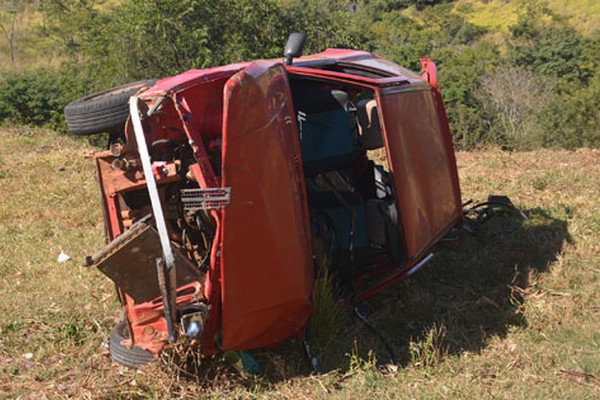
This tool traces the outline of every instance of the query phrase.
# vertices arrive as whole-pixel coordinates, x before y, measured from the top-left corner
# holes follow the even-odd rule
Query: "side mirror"
[[[287,65],[292,65],[292,60],[294,57],[298,57],[302,55],[303,48],[307,37],[305,33],[301,32],[292,32],[288,38],[284,51],[284,63]]]

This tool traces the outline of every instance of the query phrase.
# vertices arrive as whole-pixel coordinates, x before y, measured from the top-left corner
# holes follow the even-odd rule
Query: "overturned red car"
[[[123,309],[122,320],[112,331],[110,346],[114,359],[134,367],[157,357],[167,344],[183,334],[206,355],[229,350],[246,350],[276,345],[300,333],[311,315],[316,268],[329,268],[344,300],[353,305],[409,277],[431,259],[430,248],[462,220],[461,200],[453,144],[432,61],[423,58],[421,76],[369,52],[335,49],[300,57],[302,36],[294,33],[287,45],[285,60],[264,60],[193,71],[153,82],[139,82],[85,97],[68,105],[65,112],[69,126],[76,133],[111,131],[110,149],[95,156],[108,245],[85,261],[96,266],[115,282]]]

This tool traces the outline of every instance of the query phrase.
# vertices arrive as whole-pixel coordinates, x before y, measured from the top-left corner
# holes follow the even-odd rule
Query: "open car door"
[[[379,94],[384,128],[383,132],[387,146],[388,157],[393,178],[394,187],[405,239],[407,255],[409,263],[417,262],[434,243],[460,221],[462,214],[458,176],[454,156],[452,140],[448,127],[446,116],[435,88],[424,82],[404,87],[391,87],[383,89]]]
[[[292,100],[286,72],[282,64],[258,60],[236,74],[226,83],[224,97],[222,178],[224,187],[231,187],[231,202],[223,211],[221,261],[222,271],[222,347],[226,350],[259,348],[275,344],[287,339],[300,331],[312,311],[313,264],[300,147]]]

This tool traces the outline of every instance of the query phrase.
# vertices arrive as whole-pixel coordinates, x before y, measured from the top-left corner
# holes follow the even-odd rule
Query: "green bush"
[[[306,52],[321,51],[328,47],[361,47],[360,35],[351,29],[348,14],[320,7],[319,2],[304,0],[288,1],[284,3],[274,0],[255,1],[249,0],[225,0],[217,2],[208,0],[160,0],[149,2],[142,0],[129,0],[107,13],[97,15],[88,13],[88,20],[74,39],[83,62],[94,66],[98,78],[106,87],[125,82],[140,79],[165,77],[179,73],[191,68],[204,68],[256,59],[282,57],[285,41],[291,31],[305,31],[308,36]]]
[[[479,145],[484,145],[493,143],[504,144],[494,131],[490,131],[490,121],[485,117],[488,112],[478,96],[479,87],[478,82],[480,78],[500,67],[502,60],[496,45],[485,42],[481,42],[474,45],[462,45],[445,47],[433,52],[430,57],[438,64],[438,78],[447,110],[451,130],[455,138],[455,145],[460,149],[471,149]]]
[[[545,113],[540,116],[543,123],[544,130],[541,136],[541,145],[545,147],[558,147],[572,149],[583,147],[600,148],[600,75],[596,75],[588,84],[571,93],[560,96],[548,109]]]
[[[586,40],[572,28],[561,24],[555,24],[537,28],[526,35],[522,33],[514,33],[510,41],[508,56],[513,65],[530,69],[538,73],[561,81],[570,85],[574,82],[586,83],[593,74],[582,53]]]
[[[430,54],[433,48],[433,43],[434,33],[428,30],[423,30],[420,25],[416,22],[398,12],[394,11],[386,14],[382,16],[381,20],[373,23],[371,27],[374,51],[398,63],[414,70],[420,69],[419,57]]]
[[[78,77],[75,68],[64,67],[57,71],[40,69],[16,73],[10,73],[0,77],[0,122],[24,125],[43,126],[65,132],[66,128],[63,113],[64,106],[85,92],[84,80]]]

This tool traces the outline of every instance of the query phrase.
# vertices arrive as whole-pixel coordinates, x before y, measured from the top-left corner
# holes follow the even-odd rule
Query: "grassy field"
[[[258,376],[243,378],[219,358],[203,361],[199,372],[174,363],[154,365],[134,372],[111,362],[105,341],[119,313],[112,284],[98,272],[80,266],[82,258],[104,244],[91,156],[94,148],[85,142],[44,130],[0,128],[0,294],[0,398],[42,399],[47,398],[163,398],[186,397],[320,399],[375,398],[594,399],[600,397],[600,209],[600,150],[517,152],[493,150],[457,154],[464,199],[485,199],[488,194],[507,194],[528,217],[525,221],[514,216],[493,218],[476,236],[465,235],[458,241],[445,243],[435,248],[436,260],[410,280],[369,301],[371,323],[387,338],[400,360],[393,365],[380,340],[361,323],[349,316],[322,356],[318,374],[310,374],[298,342],[293,340],[279,349],[252,352],[263,368]],[[72,257],[72,261],[57,263],[61,250]]]

